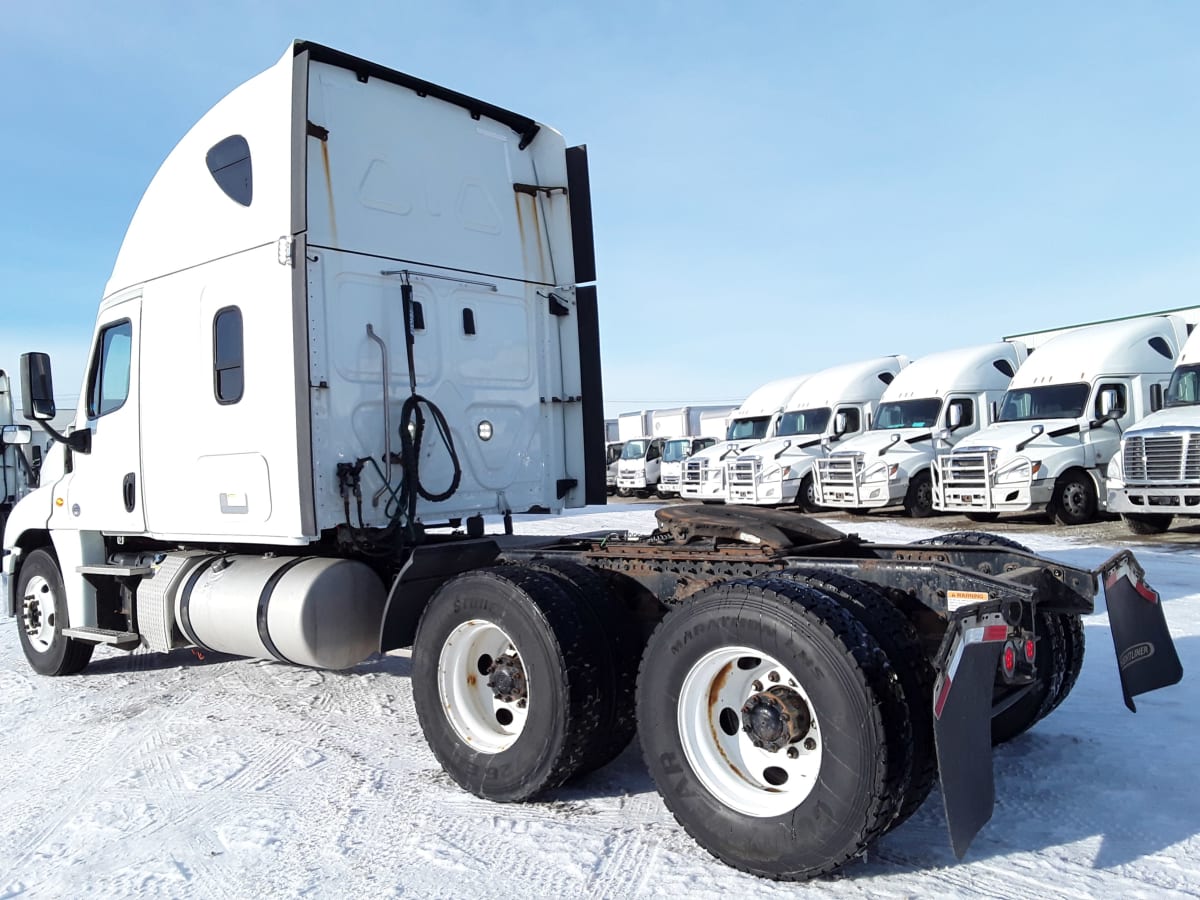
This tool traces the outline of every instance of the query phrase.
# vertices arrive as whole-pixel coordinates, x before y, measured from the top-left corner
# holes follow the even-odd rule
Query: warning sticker
[[[986,602],[989,598],[989,594],[986,592],[955,590],[946,591],[948,609],[954,611],[964,606],[972,604]]]

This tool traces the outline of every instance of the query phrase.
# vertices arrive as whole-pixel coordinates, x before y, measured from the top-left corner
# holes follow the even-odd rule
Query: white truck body
[[[624,441],[649,436],[652,430],[653,410],[641,410],[622,413],[618,416],[618,433],[617,440]]]
[[[1048,511],[1063,525],[1090,521],[1106,504],[1105,468],[1120,445],[1121,433],[1153,410],[1152,396],[1159,395],[1169,381],[1184,329],[1182,321],[1170,315],[1102,324],[1060,334],[1032,353],[1014,377],[1002,401],[996,421],[939,459],[935,489],[936,508],[987,517],[1003,512]]]
[[[728,503],[770,506],[798,504],[807,512],[817,508],[812,470],[815,461],[823,457],[833,443],[859,435],[868,428],[877,403],[884,392],[909,362],[905,356],[888,356],[829,368],[811,376],[790,398],[777,430],[777,437],[752,446],[726,461],[726,498]]]
[[[578,229],[567,193],[586,195],[586,150],[566,147],[560,134],[523,116],[319,45],[297,42],[276,65],[232,91],[195,124],[162,164],[135,211],[100,306],[74,430],[90,432],[90,452],[70,449],[71,469],[18,502],[5,535],[4,575],[11,576],[19,558],[48,533],[63,572],[71,627],[97,627],[97,590],[85,568],[103,566],[113,540],[137,537],[165,544],[303,546],[401,528],[409,533],[483,514],[557,510],[602,501],[603,429],[593,289],[576,284],[580,242],[590,243],[590,220]],[[455,454],[433,426],[403,464],[406,408],[415,393],[441,410]],[[400,508],[404,490],[419,492],[411,511]],[[379,585],[365,602],[383,603]]]
[[[936,452],[963,439],[991,421],[994,407],[1027,354],[1023,345],[1003,341],[936,353],[917,359],[899,373],[880,398],[870,430],[844,442],[814,466],[814,500],[820,506],[864,511],[903,504],[910,514],[925,515],[932,509],[931,468]],[[958,426],[951,429],[950,416],[961,416]]]
[[[1194,331],[1185,343],[1165,394],[1164,408],[1149,414],[1124,432],[1119,453],[1114,454],[1108,465],[1106,490],[1108,511],[1122,515],[1131,529],[1141,533],[1159,532],[1168,528],[1174,516],[1200,516],[1200,331]]]
[[[606,446],[606,494],[614,494],[617,489],[618,468],[624,443],[620,441],[607,441]]]
[[[678,495],[683,461],[695,453],[705,449],[724,437],[724,427],[718,434],[707,440],[700,440],[706,416],[715,416],[723,421],[735,408],[728,406],[691,406],[671,409],[655,410],[653,414],[653,436],[668,438],[664,445],[655,488],[660,496],[668,497]],[[647,487],[651,481],[647,478]]]
[[[684,462],[680,490],[681,498],[711,502],[725,502],[725,461],[747,447],[774,435],[788,399],[810,376],[806,374],[769,382],[754,390],[730,416],[728,428],[723,440],[694,455]]]
[[[620,440],[619,423],[617,419],[606,419],[604,423],[605,435],[606,444]]]
[[[730,419],[736,408],[731,406],[715,408],[701,414],[698,435],[706,437],[711,437],[718,441],[724,440],[727,433]]]

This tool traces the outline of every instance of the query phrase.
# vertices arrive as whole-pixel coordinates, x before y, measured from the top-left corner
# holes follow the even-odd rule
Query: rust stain
[[[474,688],[477,683],[477,678],[474,672],[468,672],[466,679],[468,686]]]
[[[720,736],[717,732],[717,723],[719,719],[719,694],[726,684],[735,664],[732,660],[724,666],[713,680],[709,690],[708,703],[708,721],[714,744],[729,768],[736,774],[743,777],[741,772],[726,753]]]
[[[334,198],[330,160],[327,141],[321,141],[320,144],[326,185],[331,237],[334,244],[338,244]]]
[[[534,240],[536,256],[535,264],[538,270],[536,277],[543,278],[542,240],[538,214],[536,197],[519,191],[514,191],[515,207],[518,229],[526,264],[532,262],[527,258],[530,251],[526,222],[523,207],[526,198],[531,204],[529,229],[532,230]]]

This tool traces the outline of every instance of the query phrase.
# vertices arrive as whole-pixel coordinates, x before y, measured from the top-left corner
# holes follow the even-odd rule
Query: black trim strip
[[[905,439],[905,442],[911,445],[917,443],[932,439],[932,432]]]
[[[264,646],[273,657],[279,661],[291,664],[292,661],[283,656],[270,636],[267,624],[267,619],[270,601],[274,589],[285,574],[303,562],[316,558],[309,556],[294,557],[273,573],[264,586],[259,597],[256,615],[256,621],[259,637]]]
[[[1058,437],[1080,432],[1082,427],[1076,422],[1075,424],[1050,432],[1046,433],[1048,437]]]
[[[190,602],[192,591],[202,575],[209,571],[215,563],[233,554],[222,554],[208,559],[197,566],[189,576],[180,598],[178,623],[183,634],[191,643],[208,652],[219,652],[201,642],[192,627],[190,619]]]
[[[304,41],[296,41],[293,50],[295,56],[308,51],[310,60],[340,67],[354,72],[359,81],[364,82],[371,77],[411,89],[421,97],[430,96],[463,108],[475,119],[485,116],[507,126],[521,137],[519,149],[524,150],[534,139],[540,130],[538,123],[527,117],[514,112],[377,64],[322,45]]]
[[[606,474],[607,470],[601,361],[599,336],[597,292],[595,286],[583,286],[576,289],[576,303],[580,364],[584,452],[584,501],[589,505],[604,505],[607,501]]]
[[[596,270],[589,171],[586,145],[567,148],[565,155],[567,173],[573,260],[576,285],[596,281]]]

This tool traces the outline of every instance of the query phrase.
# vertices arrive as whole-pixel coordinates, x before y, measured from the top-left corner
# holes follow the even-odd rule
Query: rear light
[[[1025,661],[1028,663],[1033,663],[1035,658],[1036,649],[1034,639],[1026,639],[1024,643],[1024,651]]]
[[[1008,641],[1004,646],[1002,664],[1003,664],[1004,672],[1007,677],[1012,677],[1016,671],[1017,651],[1012,641]]]

